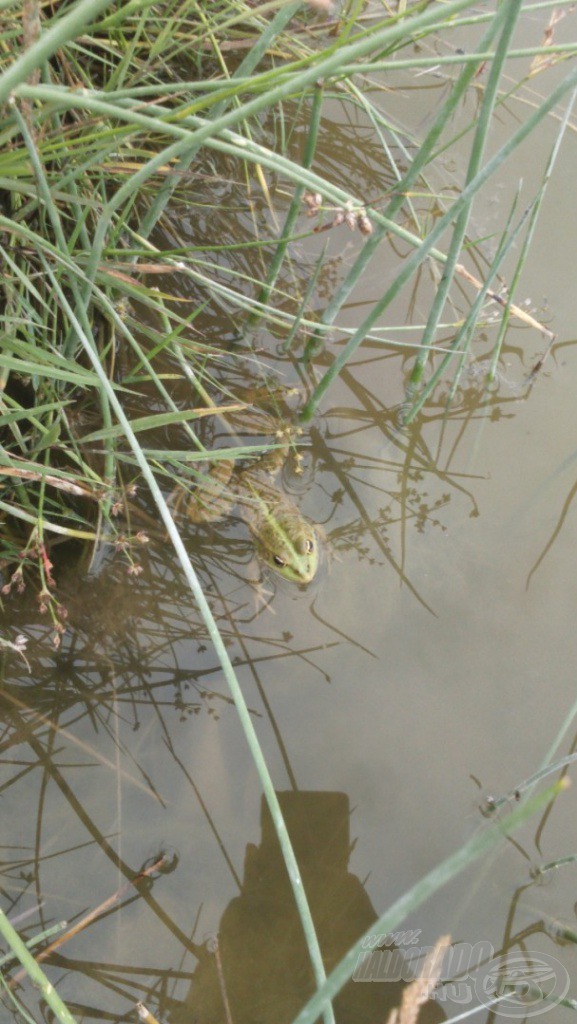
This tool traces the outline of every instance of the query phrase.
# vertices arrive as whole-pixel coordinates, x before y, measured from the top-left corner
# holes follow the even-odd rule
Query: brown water
[[[489,321],[480,330],[452,405],[445,405],[451,380],[438,387],[413,427],[399,431],[399,414],[414,353],[368,340],[334,386],[306,434],[304,476],[286,470],[285,484],[327,532],[325,563],[318,580],[305,591],[271,579],[268,608],[255,604],[252,546],[244,524],[232,521],[186,535],[229,647],[274,781],[289,820],[329,968],[399,895],[485,824],[478,805],[513,790],[547,761],[571,752],[575,734],[575,553],[577,542],[573,268],[575,264],[575,136],[568,134],[517,296],[553,324],[559,343],[531,387],[526,378],[546,344],[536,331],[516,325],[509,332],[496,383],[487,392],[482,372],[497,331]],[[16,656],[5,656],[2,694],[3,906],[27,936],[64,918],[72,922],[118,892],[112,908],[53,955],[49,975],[80,1021],[134,1019],[133,1006],[140,999],[164,1022],[221,1021],[223,977],[234,1021],[291,1021],[311,991],[310,971],[252,763],[221,671],[168,545],[155,541],[142,553],[143,574],[135,579],[111,552],[101,552],[90,574],[62,565],[59,581],[71,621],[60,651],[52,653],[49,629],[31,599],[10,605],[7,635],[27,634],[30,674]],[[576,932],[573,863],[547,876],[548,886],[532,882],[530,868],[576,853],[575,794],[570,791],[493,856],[426,904],[405,924],[420,949],[448,932],[455,942],[537,950],[571,970],[575,953],[560,940],[559,927]],[[526,148],[489,189],[475,210],[473,234],[500,232],[522,176],[520,210],[534,195],[557,126],[544,125],[539,156]],[[368,198],[384,191],[378,146],[352,149],[350,124],[334,101],[318,166],[336,168]],[[312,305],[321,310],[358,249],[361,240],[342,227],[297,245],[285,289],[304,289],[327,237],[326,267]],[[401,993],[395,979],[349,986],[338,1011],[341,1021],[382,1021]],[[434,284],[427,268],[416,290],[399,298],[382,324],[389,340],[418,339]],[[384,247],[339,319],[342,326],[355,326],[395,272],[398,246]],[[280,353],[280,341],[262,333],[252,340],[273,376],[303,392],[331,359],[320,353],[309,375]],[[422,125],[443,83],[432,75],[427,91],[394,94],[397,117]],[[430,1017],[450,1017],[479,1003],[468,978],[463,989],[444,988]],[[255,376],[252,352],[241,347],[222,362],[222,381],[244,386]],[[249,229],[246,217],[231,222],[236,190],[220,194],[222,229],[239,238]],[[207,310],[204,328],[226,343],[236,327],[231,314]],[[135,891],[129,879],[166,850],[171,866]],[[192,240],[208,228],[174,211],[174,229]],[[519,110],[514,103],[499,115],[502,135],[512,130]],[[466,312],[471,293],[454,293],[453,319]],[[26,985],[20,995],[34,1014],[37,995]],[[547,1020],[569,1019],[569,1008],[550,1008]],[[436,170],[450,175],[454,152]],[[575,33],[575,13],[564,30]]]

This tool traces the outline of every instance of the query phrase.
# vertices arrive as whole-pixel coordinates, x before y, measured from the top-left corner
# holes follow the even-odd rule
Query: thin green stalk
[[[440,67],[462,66],[472,64],[477,68],[478,62],[485,63],[490,62],[494,56],[494,52],[489,50],[476,49],[468,53],[456,52],[452,54],[427,57],[426,55],[411,58],[385,59],[365,63],[343,64],[340,77],[347,78],[352,75],[371,74],[378,72],[395,72],[415,69],[424,71],[428,68],[434,70]],[[511,48],[508,53],[508,60],[525,60],[543,55],[544,50],[543,45],[539,44],[531,47]],[[575,56],[576,42],[567,43],[555,42],[546,48],[547,56],[562,55]],[[523,14],[527,14],[527,8],[524,8]]]
[[[563,772],[568,768],[577,763],[577,754],[573,753],[565,756],[554,762],[547,762],[540,769],[503,796],[492,801],[490,805],[490,809],[493,814],[500,809],[513,801],[518,801],[525,793],[529,793],[536,785],[548,777]]]
[[[574,721],[577,716],[577,698],[571,707],[546,754],[543,760],[543,767],[547,766],[563,742],[570,728],[573,728]]]
[[[37,1024],[37,1022],[29,1015],[5,980],[0,972],[0,984],[1,988],[14,1008],[17,1014],[21,1017],[25,1024]],[[16,1015],[16,1020],[20,1019]]]
[[[36,934],[30,939],[26,941],[25,945],[30,950],[46,942],[63,931],[66,926],[66,922],[58,922],[58,923]],[[0,956],[0,969],[5,968],[14,958],[12,952]],[[6,641],[0,640],[0,644],[8,646],[19,654],[17,646]]]
[[[524,212],[516,228],[511,233],[511,229],[519,198],[520,185],[519,185],[510,209],[495,256],[491,263],[489,270],[473,304],[468,312],[465,323],[457,333],[462,337],[462,341],[458,342],[456,337],[451,348],[462,348],[456,371],[453,376],[446,402],[446,410],[452,405],[460,380],[481,313],[482,307],[488,295],[496,293],[490,291],[492,284],[505,257],[509,253],[530,213],[530,208]],[[451,352],[449,359],[453,356]]]
[[[201,585],[167,503],[114,389],[100,364],[92,343],[85,335],[80,323],[70,305],[50,267],[45,262],[45,270],[52,283],[61,305],[75,330],[102,388],[106,391],[110,405],[123,429],[126,440],[149,488],[188,584],[197,604],[231,692],[243,731],[252,756],[279,840],[306,940],[317,985],[322,985],[326,976],[310,909],[297,862],[263,753],[228,651]],[[326,1024],[334,1021],[330,1001],[324,1008]]]

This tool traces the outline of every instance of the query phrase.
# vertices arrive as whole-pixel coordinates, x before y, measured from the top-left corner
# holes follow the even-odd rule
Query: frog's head
[[[313,580],[317,572],[319,561],[319,537],[314,525],[300,515],[296,516],[270,518],[261,526],[257,540],[259,556],[271,569],[291,582],[307,584]]]

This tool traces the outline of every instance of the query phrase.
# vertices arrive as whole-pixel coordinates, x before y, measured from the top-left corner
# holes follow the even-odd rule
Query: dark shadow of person
[[[231,901],[222,916],[217,953],[206,950],[194,972],[190,989],[183,1004],[172,1006],[171,1024],[224,1024],[228,1019],[234,1024],[289,1024],[315,990],[312,968],[288,875],[268,809],[263,799],[261,845],[247,845],[241,895]],[[335,792],[287,792],[277,794],[300,869],[326,968],[327,975],[360,936],[378,919],[361,881],[347,870],[350,851],[348,796]],[[337,1024],[384,1024],[391,1008],[398,1006],[407,978],[399,967],[401,951],[389,944],[381,955],[377,970],[368,969],[366,953],[356,981],[352,979],[333,1002]],[[438,1004],[429,1001],[422,1009],[418,1024],[433,1024],[445,1018]],[[414,977],[414,965],[408,977]]]

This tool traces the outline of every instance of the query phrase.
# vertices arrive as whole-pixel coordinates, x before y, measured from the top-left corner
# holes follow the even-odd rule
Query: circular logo
[[[475,978],[475,994],[481,1003],[500,1015],[515,1018],[540,1015],[553,1008],[568,992],[570,981],[566,968],[554,957],[546,953],[528,951],[524,952],[514,951],[490,960]]]

